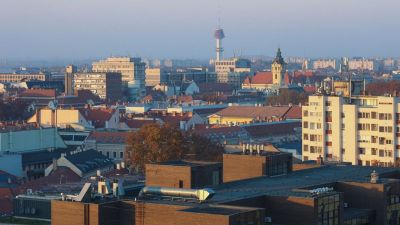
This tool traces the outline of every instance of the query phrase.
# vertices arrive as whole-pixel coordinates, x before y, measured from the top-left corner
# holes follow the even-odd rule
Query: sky
[[[277,47],[281,47],[284,56],[324,57],[359,56],[369,57],[400,56],[400,0],[236,0],[0,0],[0,59],[79,59],[98,58],[116,55],[140,56],[146,58],[181,58],[204,59],[215,57],[215,41],[212,34],[219,24],[224,28],[226,37],[223,41],[226,58],[237,54],[274,56]]]

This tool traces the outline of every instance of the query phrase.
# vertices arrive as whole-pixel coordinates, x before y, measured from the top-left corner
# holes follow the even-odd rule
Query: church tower
[[[284,61],[283,57],[282,57],[280,48],[278,48],[277,54],[275,59],[273,61],[271,68],[273,79],[273,85],[278,87],[282,87],[284,84],[284,78],[286,70],[286,64]]]

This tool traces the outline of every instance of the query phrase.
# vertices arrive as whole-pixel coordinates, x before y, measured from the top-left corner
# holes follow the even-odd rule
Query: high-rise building
[[[154,86],[161,83],[166,83],[167,81],[167,74],[165,70],[161,68],[146,68],[145,73],[146,73],[146,77],[145,80],[146,86]]]
[[[122,76],[123,87],[129,91],[129,97],[132,99],[136,99],[141,97],[145,95],[145,66],[146,64],[142,62],[141,58],[119,57],[110,57],[105,60],[101,60],[92,64],[92,72],[116,72],[121,74]]]
[[[227,83],[236,88],[241,86],[242,83],[246,77],[247,76],[251,73],[251,62],[247,59],[233,58],[231,59],[223,60],[219,60],[215,61],[215,69],[217,80],[217,82],[222,83]]]
[[[377,64],[374,60],[366,59],[362,58],[364,59],[352,59],[348,61],[348,68],[349,70],[366,71],[376,71],[378,68]]]
[[[64,80],[64,84],[65,88],[64,87],[65,93],[65,95],[69,96],[74,94],[73,85],[73,77],[74,75],[77,71],[77,67],[71,64],[67,66],[65,70]]]
[[[120,73],[113,73],[109,72],[105,73],[97,72],[90,73],[75,73],[73,77],[73,90],[89,90],[93,93],[97,95],[102,99],[108,101],[116,101],[121,99],[122,93],[122,82]]]
[[[308,104],[302,108],[303,118],[302,132],[303,145],[302,150],[303,160],[315,160],[320,156],[324,159],[330,161],[348,162],[354,165],[362,165],[371,166],[375,165],[384,166],[390,166],[399,164],[400,134],[400,101],[399,97],[381,96],[327,96],[320,95],[316,96],[310,96]]]

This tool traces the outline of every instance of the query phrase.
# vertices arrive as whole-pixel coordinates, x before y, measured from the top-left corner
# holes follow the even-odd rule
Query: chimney
[[[58,163],[57,159],[54,158],[53,161],[52,165],[53,163],[53,171],[56,171],[58,167]]]
[[[319,157],[317,159],[317,165],[324,165],[324,163],[323,159],[321,155],[319,155]]]
[[[370,183],[375,183],[373,184],[379,183],[379,174],[374,170],[371,174],[371,178]]]

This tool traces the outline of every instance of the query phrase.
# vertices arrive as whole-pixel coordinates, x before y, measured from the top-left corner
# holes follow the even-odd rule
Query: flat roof
[[[328,165],[320,167],[303,170],[295,171],[286,175],[271,177],[262,177],[226,183],[215,187],[215,194],[211,201],[220,203],[227,202],[249,197],[253,197],[262,195],[279,196],[295,196],[312,198],[312,196],[307,193],[294,191],[294,189],[298,189],[310,186],[315,186],[337,182],[362,182],[369,183],[370,179],[370,175],[374,170],[381,175],[387,173],[400,173],[400,169],[398,168],[371,167],[334,165]],[[380,182],[385,183],[392,182],[391,179],[380,178]]]
[[[219,162],[215,162],[197,161],[190,161],[182,160],[178,160],[176,161],[170,161],[155,163],[152,164],[157,165],[161,165],[178,166],[188,166],[192,167],[199,166],[207,165],[222,164]]]
[[[190,208],[182,210],[180,210],[185,212],[202,213],[209,214],[222,215],[233,215],[241,213],[253,211],[259,208],[241,207],[234,206],[220,205],[207,205],[204,207],[200,207]]]

